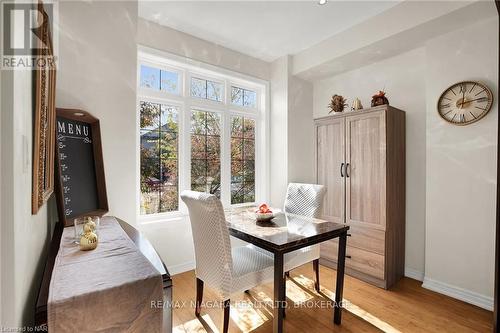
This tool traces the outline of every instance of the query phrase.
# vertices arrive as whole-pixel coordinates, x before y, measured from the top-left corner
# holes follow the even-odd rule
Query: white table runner
[[[91,251],[80,251],[78,245],[74,243],[74,227],[69,227],[64,229],[59,250],[55,262],[49,289],[48,306],[48,328],[50,332],[161,332],[162,324],[162,309],[150,305],[152,301],[161,301],[163,296],[162,279],[161,275],[141,253],[120,226],[114,217],[102,217],[100,226],[98,247]]]

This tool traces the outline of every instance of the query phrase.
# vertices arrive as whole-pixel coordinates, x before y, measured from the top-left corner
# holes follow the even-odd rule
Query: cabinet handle
[[[349,233],[348,232],[347,237],[351,237],[353,235]]]
[[[340,173],[341,177],[344,177],[343,171],[344,167],[344,163],[341,163],[340,169]]]
[[[349,175],[348,170],[350,170],[350,165],[348,162],[345,167],[345,175],[348,179]]]
[[[347,259],[351,259],[352,258],[351,255],[345,255],[346,260]]]

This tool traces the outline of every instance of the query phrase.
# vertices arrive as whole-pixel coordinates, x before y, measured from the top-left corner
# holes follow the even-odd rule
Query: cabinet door
[[[346,169],[346,223],[354,223],[384,229],[386,217],[385,195],[386,191],[386,145],[385,122],[385,112],[381,111],[346,118],[346,161],[348,165]]]
[[[344,118],[332,119],[327,123],[318,124],[316,127],[317,152],[316,157],[316,165],[317,183],[326,186],[327,190],[323,203],[323,209],[322,218],[333,222],[344,223],[345,219],[345,178],[341,177],[341,166],[345,159],[345,122]]]

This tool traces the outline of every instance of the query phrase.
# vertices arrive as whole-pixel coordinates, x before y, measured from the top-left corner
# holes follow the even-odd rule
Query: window
[[[163,70],[145,65],[141,65],[141,71],[140,86],[144,88],[149,88],[149,89],[165,91],[169,93],[175,94],[179,94],[179,74],[171,71]]]
[[[191,96],[194,97],[220,102],[222,101],[223,91],[223,85],[219,83],[212,81],[198,78],[194,77],[191,80]]]
[[[233,86],[231,88],[231,102],[234,106],[235,105],[252,108],[256,108],[257,102],[257,93],[254,91],[249,90]]]
[[[178,115],[178,111],[176,107],[163,104],[141,101],[140,104],[140,165],[141,173],[140,177],[141,189],[141,214],[148,214],[174,211],[178,209]]]
[[[180,191],[188,189],[210,193],[220,198],[224,206],[253,204],[257,201],[265,201],[265,132],[265,110],[262,104],[267,83],[208,65],[192,65],[185,60],[170,55],[166,57],[140,51],[138,69],[138,95],[140,171],[138,182],[140,189],[139,212],[144,219],[153,220],[171,214],[188,213],[179,196]]]
[[[244,117],[234,116],[231,120],[231,203],[234,204],[246,203],[255,201],[255,121]]]
[[[201,111],[192,111],[191,124],[191,189],[195,191],[205,192],[213,194],[220,198],[221,191],[220,148],[220,117],[217,113]]]

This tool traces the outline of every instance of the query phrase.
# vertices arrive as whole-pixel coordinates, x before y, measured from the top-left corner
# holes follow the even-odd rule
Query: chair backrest
[[[321,207],[326,189],[323,185],[295,183],[291,183],[288,185],[284,208],[285,212],[309,217],[318,218],[321,213]]]
[[[220,200],[214,195],[200,192],[188,191],[183,191],[180,198],[184,201],[188,208],[195,250],[196,270],[196,276],[208,284],[223,296],[229,294],[232,281],[232,261],[230,237],[225,218],[223,207]]]

